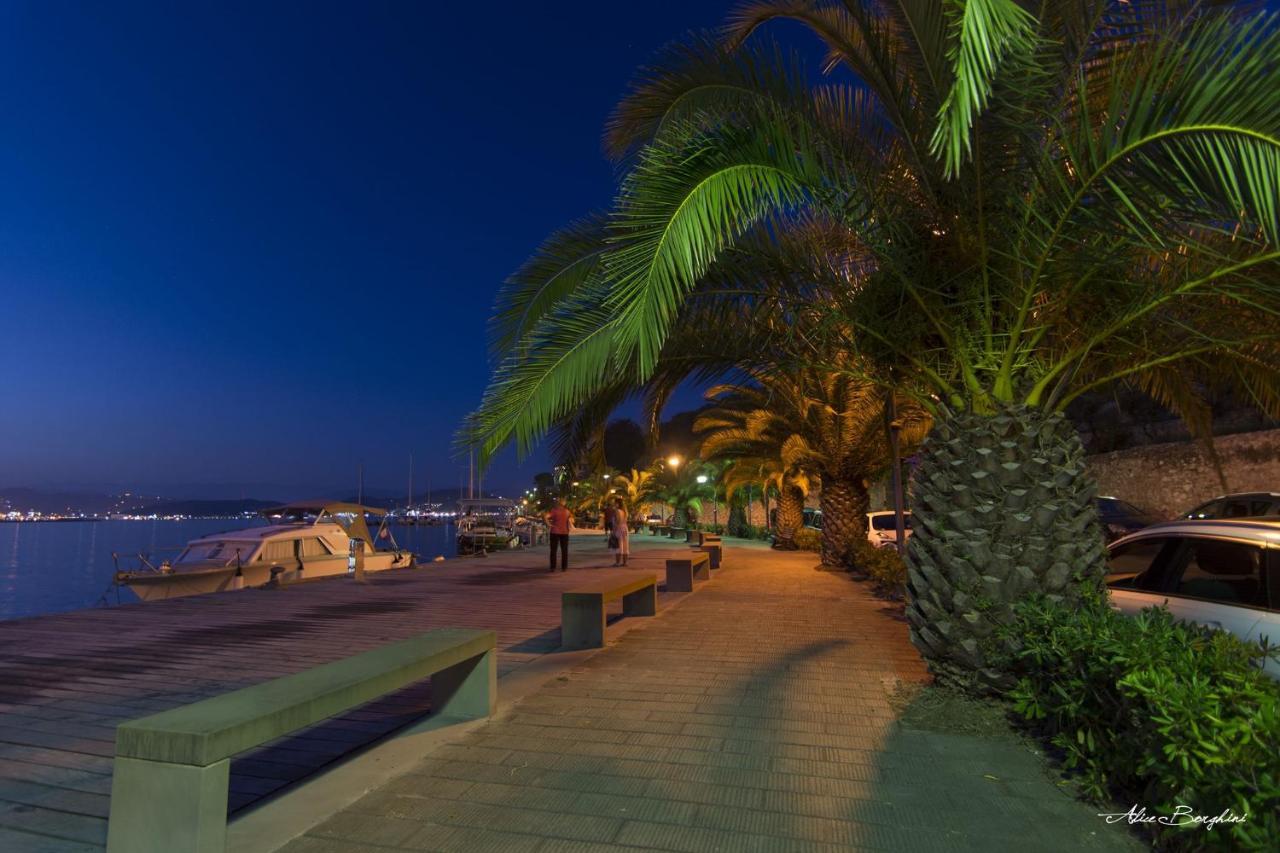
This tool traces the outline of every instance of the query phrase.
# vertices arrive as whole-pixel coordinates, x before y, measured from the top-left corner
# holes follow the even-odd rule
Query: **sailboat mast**
[[[409,472],[407,508],[411,510],[413,503],[413,454],[409,453]]]

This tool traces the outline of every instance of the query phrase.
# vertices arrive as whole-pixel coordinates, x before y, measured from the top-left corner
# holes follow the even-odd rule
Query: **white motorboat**
[[[176,559],[154,566],[144,560],[141,570],[116,572],[115,580],[145,601],[314,579],[323,577],[413,567],[414,555],[397,547],[386,524],[386,510],[347,503],[318,501],[297,503],[262,511],[272,524],[206,536],[189,542]],[[377,537],[371,536],[365,516],[373,516],[381,520]],[[392,547],[378,551],[376,542],[385,542]]]

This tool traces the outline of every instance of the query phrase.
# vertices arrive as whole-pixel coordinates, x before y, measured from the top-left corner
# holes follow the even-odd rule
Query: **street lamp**
[[[705,475],[698,475],[695,480],[700,484],[706,484],[709,478]]]
[[[674,469],[678,468],[681,463],[680,457],[676,455],[671,455],[667,460],[668,465]]]

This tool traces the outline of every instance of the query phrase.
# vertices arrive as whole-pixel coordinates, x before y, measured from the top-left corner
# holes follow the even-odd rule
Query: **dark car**
[[[1254,492],[1223,495],[1196,507],[1182,516],[1186,519],[1272,518],[1280,516],[1280,493],[1270,492]]]
[[[1102,524],[1106,541],[1111,542],[1119,538],[1149,526],[1160,521],[1153,514],[1130,503],[1111,496],[1100,496],[1095,500],[1099,519]]]

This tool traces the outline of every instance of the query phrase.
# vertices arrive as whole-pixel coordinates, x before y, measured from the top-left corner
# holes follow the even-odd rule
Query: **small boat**
[[[456,520],[456,542],[459,554],[469,554],[522,547],[525,543],[517,531],[518,506],[514,501],[498,498],[469,498],[459,500],[459,514]]]
[[[399,548],[387,527],[385,510],[347,503],[318,501],[295,503],[262,511],[270,525],[214,534],[191,541],[174,560],[154,566],[143,558],[140,570],[115,572],[116,583],[127,587],[144,601],[155,600],[341,575],[411,567],[415,565],[414,555]],[[366,515],[381,520],[376,538],[370,535]],[[389,542],[390,549],[377,550],[376,542]]]

